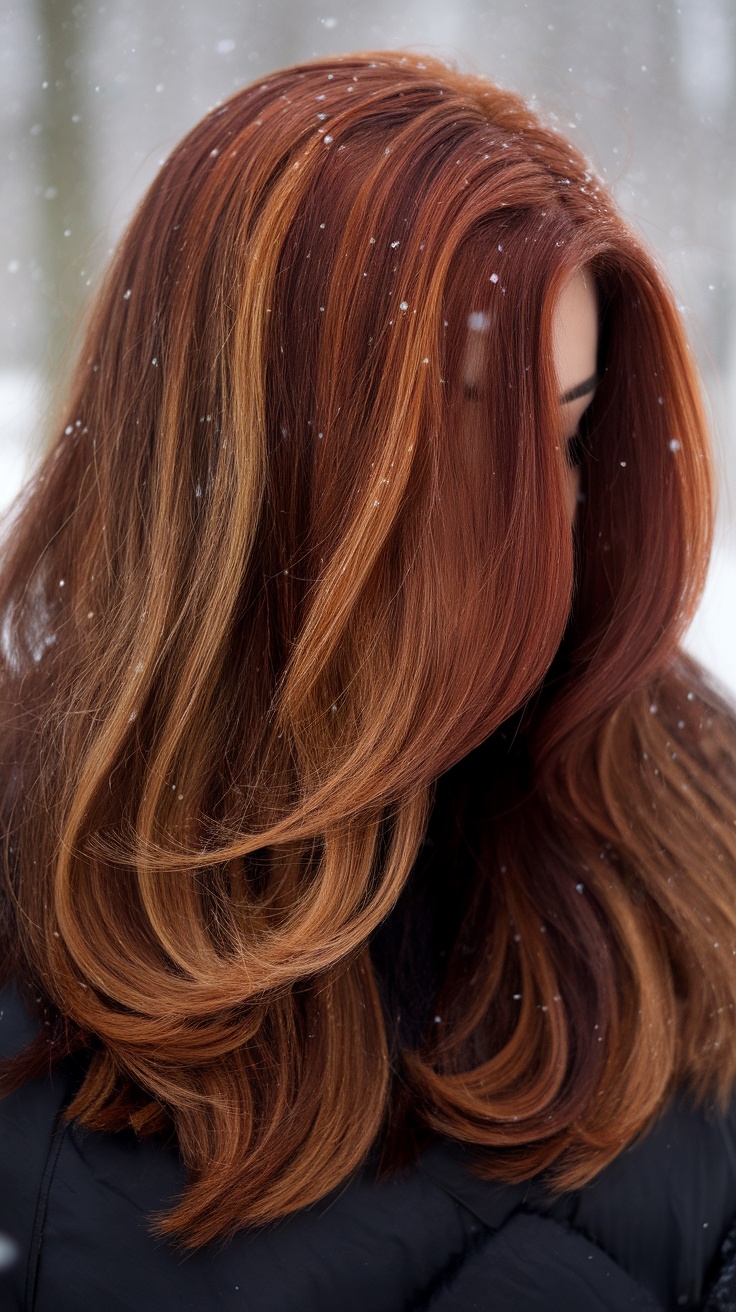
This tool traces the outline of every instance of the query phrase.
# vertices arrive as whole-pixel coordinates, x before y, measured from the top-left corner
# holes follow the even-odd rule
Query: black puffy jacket
[[[240,1232],[228,1245],[203,1249],[185,1258],[167,1243],[150,1237],[147,1218],[168,1204],[182,1187],[184,1173],[176,1152],[155,1140],[137,1140],[132,1132],[106,1136],[62,1125],[59,1114],[80,1071],[70,1062],[0,1101],[0,1228],[15,1241],[16,1259],[0,1277],[0,1308],[42,1312],[380,1312],[451,1312],[618,1312],[660,1308],[685,1309],[736,1309],[736,1282],[727,1235],[736,1211],[736,1108],[725,1118],[694,1110],[683,1097],[677,1100],[643,1141],[623,1153],[586,1188],[553,1201],[537,1182],[516,1186],[490,1185],[469,1173],[462,1150],[438,1141],[416,1165],[394,1179],[375,1184],[368,1168],[318,1204],[269,1228]],[[0,1058],[15,1052],[33,1031],[13,988],[0,995]]]

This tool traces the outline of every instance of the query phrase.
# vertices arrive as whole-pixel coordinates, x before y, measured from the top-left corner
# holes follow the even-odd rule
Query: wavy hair
[[[677,309],[662,276],[578,151],[511,94],[427,58],[381,53],[325,59],[276,73],[212,110],[167,159],[122,240],[95,302],[59,431],[6,531],[1,575],[2,677],[3,963],[41,1003],[48,1026],[4,1071],[8,1089],[79,1048],[90,1052],[85,1078],[66,1114],[89,1128],[175,1129],[189,1184],[157,1228],[190,1248],[310,1204],[346,1179],[375,1149],[387,1171],[434,1133],[475,1146],[480,1174],[515,1181],[545,1170],[556,1188],[582,1185],[653,1121],[679,1083],[725,1102],[736,1079],[736,853],[733,710],[679,645],[703,587],[711,536],[711,461],[697,381]],[[371,945],[415,868],[429,824],[438,814],[434,878],[452,936],[426,1023],[413,1043],[402,1039]],[[579,432],[582,496],[574,530],[565,505],[566,464],[551,344],[553,307],[567,278],[584,268],[596,278],[602,317],[601,382]]]

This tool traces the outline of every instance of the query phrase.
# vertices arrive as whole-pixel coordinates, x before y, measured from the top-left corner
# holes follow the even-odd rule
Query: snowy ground
[[[713,553],[707,586],[698,612],[688,635],[686,645],[736,697],[736,531],[720,534]],[[32,436],[39,426],[41,397],[38,381],[32,374],[0,373],[0,513],[20,487],[31,466]]]

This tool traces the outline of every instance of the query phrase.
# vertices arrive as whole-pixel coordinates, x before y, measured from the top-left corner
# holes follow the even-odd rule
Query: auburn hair
[[[514,1181],[545,1171],[556,1189],[581,1186],[654,1121],[678,1084],[725,1104],[736,1079],[736,790],[734,710],[679,645],[702,590],[711,540],[711,463],[698,383],[675,303],[664,278],[580,153],[514,95],[427,57],[381,53],[324,59],[275,73],[214,109],[170,155],[138,209],[98,293],[58,433],[6,527],[0,580],[2,627],[3,970],[20,981],[48,1023],[3,1073],[7,1090],[78,1049],[90,1056],[67,1117],[98,1130],[174,1131],[189,1177],[183,1197],[156,1225],[190,1248],[306,1206],[340,1184],[375,1151],[388,1171],[435,1133],[473,1146],[479,1174]],[[403,1040],[371,947],[415,866],[441,793],[434,877],[453,934],[425,1025],[414,1042]],[[566,463],[552,350],[552,315],[562,287],[580,269],[594,276],[602,312],[601,382],[579,430],[582,494],[574,529],[566,511]]]

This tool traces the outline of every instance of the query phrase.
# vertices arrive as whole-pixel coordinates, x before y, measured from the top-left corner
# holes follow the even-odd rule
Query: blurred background
[[[3,173],[0,195],[0,510],[11,501],[43,445],[51,397],[68,368],[84,307],[138,199],[172,146],[207,110],[241,86],[281,66],[327,53],[399,48],[433,53],[515,89],[582,148],[629,218],[654,250],[674,289],[702,373],[716,449],[720,504],[717,538],[706,594],[687,642],[736,695],[736,13],[734,0],[419,0],[145,0],[2,0],[0,7],[0,147]]]

